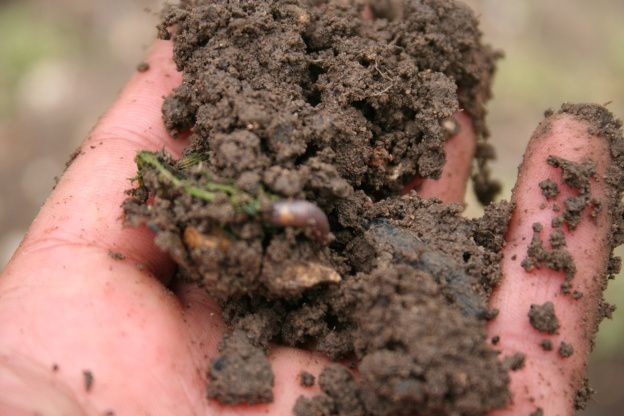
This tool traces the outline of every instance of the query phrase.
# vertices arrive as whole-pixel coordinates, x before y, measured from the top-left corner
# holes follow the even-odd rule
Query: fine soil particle
[[[564,358],[570,357],[574,352],[573,346],[563,341],[560,344],[558,351],[560,356]]]
[[[83,376],[83,380],[84,388],[86,392],[90,392],[92,390],[94,383],[94,378],[93,373],[89,370],[83,370],[82,374]]]
[[[550,334],[555,334],[559,327],[559,322],[555,313],[554,304],[549,301],[542,305],[532,304],[528,313],[530,324],[539,331]]]
[[[540,343],[541,348],[546,351],[550,351],[553,349],[553,345],[551,340],[547,339],[543,339]]]
[[[124,205],[126,225],[147,225],[156,235],[155,242],[179,264],[179,278],[202,285],[218,300],[229,329],[208,372],[208,396],[224,404],[272,402],[273,372],[264,352],[273,343],[319,351],[334,359],[355,358],[359,364],[357,381],[346,367],[332,363],[318,377],[322,395],[297,400],[296,415],[372,415],[450,414],[480,415],[505,406],[510,400],[508,371],[486,340],[485,321],[497,315],[487,307],[489,297],[501,278],[500,263],[504,237],[513,207],[509,203],[489,204],[482,219],[462,218],[463,207],[399,193],[415,177],[438,178],[445,163],[444,144],[452,132],[447,121],[461,107],[472,117],[479,138],[488,136],[484,118],[496,53],[481,43],[476,19],[466,7],[448,0],[369,2],[362,0],[279,0],[234,2],[227,0],[190,0],[166,9],[159,37],[173,40],[175,61],[184,81],[163,103],[164,124],[173,136],[190,130],[190,145],[178,161],[164,153],[139,152],[137,185]],[[558,248],[544,249],[539,228],[531,245],[528,268],[545,265],[574,275],[574,265],[559,234],[551,237]],[[490,201],[498,186],[490,180],[487,162],[495,156],[490,144],[479,142],[476,154],[475,188],[481,201]],[[621,172],[615,169],[609,213],[620,212]],[[565,107],[580,117],[607,117],[596,108],[589,115],[583,107]],[[600,133],[622,148],[611,127],[595,123]],[[374,21],[361,18],[366,6],[372,6]],[[624,152],[613,151],[617,166],[623,166]],[[624,227],[619,227],[612,242],[624,240]],[[557,160],[563,172],[569,166]]]
[[[315,376],[312,374],[306,371],[302,371],[299,376],[301,386],[306,387],[310,387],[314,386],[315,382]]]
[[[123,254],[119,252],[114,252],[116,251],[109,250],[108,253],[109,257],[110,257],[115,260],[121,261],[126,259],[126,256]]]
[[[142,62],[138,64],[136,70],[141,73],[147,72],[150,68],[150,66],[149,64],[145,62]]]
[[[541,189],[544,196],[548,199],[553,199],[559,194],[559,190],[557,184],[553,181],[549,179],[547,179],[539,183],[539,185]]]
[[[492,345],[497,345],[500,341],[500,336],[497,335],[497,336],[492,337],[491,341]]]

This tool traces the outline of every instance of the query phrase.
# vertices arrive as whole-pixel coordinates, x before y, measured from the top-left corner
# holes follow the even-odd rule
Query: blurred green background
[[[0,269],[5,265],[63,168],[69,153],[77,147],[100,115],[116,96],[124,82],[135,69],[154,36],[162,0],[14,0],[0,0],[0,193]],[[557,108],[563,101],[609,103],[609,108],[620,117],[624,116],[624,0],[526,0],[522,1],[466,0],[480,16],[486,39],[507,54],[500,63],[489,120],[500,158],[494,167],[495,175],[505,182],[503,198],[508,198],[527,139],[547,108]],[[590,367],[591,382],[598,392],[583,415],[617,415],[624,406],[624,317],[624,307],[615,313],[614,320],[603,322]],[[624,279],[619,277],[610,284],[607,297],[613,303],[624,300]],[[467,215],[476,215],[480,212],[472,200]]]

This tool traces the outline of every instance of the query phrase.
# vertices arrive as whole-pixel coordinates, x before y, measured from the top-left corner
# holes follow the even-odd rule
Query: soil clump
[[[531,304],[528,315],[531,325],[540,332],[551,334],[555,334],[559,327],[559,322],[556,316],[553,302],[547,302],[542,305]]]

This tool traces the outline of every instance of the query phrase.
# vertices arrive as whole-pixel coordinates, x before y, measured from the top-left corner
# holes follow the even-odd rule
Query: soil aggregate
[[[516,371],[524,368],[526,356],[522,353],[519,352],[514,354],[503,359],[503,366],[508,369],[512,371]]]
[[[109,257],[110,257],[115,260],[121,261],[126,259],[126,256],[123,254],[122,253],[110,250],[108,252]]]
[[[487,307],[490,296],[502,277],[500,267],[505,232],[514,207],[506,202],[490,203],[500,186],[491,179],[488,164],[496,154],[486,139],[485,110],[498,53],[482,43],[476,19],[468,8],[452,0],[428,0],[372,2],[361,0],[189,0],[165,8],[158,36],[173,40],[175,64],[183,74],[183,83],[165,98],[162,111],[166,128],[174,136],[190,134],[190,144],[178,161],[163,151],[138,153],[136,184],[124,206],[126,225],[147,225],[155,234],[155,242],[179,264],[178,278],[204,286],[221,306],[228,330],[208,371],[208,397],[225,404],[272,402],[274,377],[266,352],[273,343],[322,352],[333,360],[349,359],[357,363],[357,380],[346,366],[333,362],[317,378],[322,394],[312,398],[299,397],[293,410],[296,415],[481,415],[510,403],[508,371],[523,368],[524,356],[519,353],[501,362],[486,337],[485,324],[499,313]],[[481,219],[462,218],[462,206],[402,193],[405,184],[416,178],[438,178],[445,164],[444,144],[457,127],[449,121],[460,108],[471,116],[479,139],[472,176],[478,197],[488,204]],[[608,179],[611,195],[607,209],[613,218],[623,218],[619,197],[623,190],[624,143],[614,118],[601,107],[564,105],[561,111],[589,121],[596,133],[610,141],[613,163]],[[597,212],[588,187],[595,170],[591,161],[578,164],[551,157],[547,162],[561,170],[565,184],[578,190],[578,195],[564,202],[564,212],[557,224],[574,228],[587,206]],[[549,238],[551,249],[544,247],[538,223],[523,265],[527,270],[545,266],[565,273],[568,285],[576,271],[562,232],[554,229]],[[552,303],[530,308],[531,325],[549,334],[559,328]],[[617,223],[610,241],[614,246],[624,241],[624,225]],[[600,315],[608,315],[609,305],[603,302]]]
[[[584,410],[588,401],[590,400],[595,393],[595,390],[589,386],[589,381],[587,377],[584,377],[579,388],[576,393],[574,403],[575,410]]]
[[[550,179],[547,179],[539,183],[539,185],[542,190],[543,195],[548,199],[552,199],[556,197],[559,193],[559,191],[558,187],[556,183]]]
[[[559,328],[559,322],[555,313],[554,304],[550,301],[541,305],[533,304],[531,306],[528,314],[531,325],[540,332],[551,334],[555,334]]]
[[[568,294],[571,290],[571,281],[574,277],[576,273],[576,266],[570,253],[565,247],[565,235],[558,229],[561,224],[561,220],[557,221],[553,220],[553,225],[554,229],[549,238],[551,245],[551,250],[547,249],[544,244],[541,235],[543,229],[543,225],[539,223],[533,224],[533,236],[531,242],[528,247],[526,256],[521,263],[522,267],[528,272],[544,267],[557,271],[563,272],[565,276],[565,280],[562,286],[562,291]]]
[[[553,345],[551,340],[547,339],[543,339],[540,343],[541,348],[545,351],[550,351],[553,349]]]
[[[306,371],[302,371],[299,376],[301,386],[306,387],[310,387],[314,386],[315,382],[315,376],[312,374]]]
[[[574,353],[574,349],[572,345],[562,341],[560,344],[558,351],[560,356],[564,358],[570,357]]]
[[[220,348],[220,355],[213,361],[208,373],[209,378],[208,391],[208,397],[215,399],[224,404],[235,404],[244,403],[251,404],[271,402],[273,398],[272,390],[274,382],[271,366],[263,350],[253,345],[249,342],[247,334],[239,330],[227,335],[221,343]]]

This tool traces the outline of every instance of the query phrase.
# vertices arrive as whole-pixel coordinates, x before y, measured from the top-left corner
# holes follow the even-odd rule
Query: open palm
[[[163,149],[179,155],[186,142],[169,138],[161,120],[161,100],[182,80],[171,59],[171,44],[159,41],[149,56],[150,70],[136,74],[109,112],[101,119],[33,223],[22,244],[0,278],[0,414],[72,415],[77,414],[162,415],[288,415],[298,395],[313,395],[319,391],[301,388],[297,377],[302,368],[317,374],[327,361],[321,355],[275,346],[269,351],[275,374],[274,403],[269,405],[222,407],[206,398],[206,372],[225,328],[218,310],[204,289],[178,284],[168,285],[175,269],[170,259],[155,247],[148,229],[127,229],[122,226],[120,206],[136,169],[133,158],[140,149]],[[597,226],[581,224],[568,245],[578,264],[577,285],[589,295],[577,302],[559,295],[559,279],[539,279],[551,271],[532,272],[530,280],[514,258],[522,258],[532,234],[531,224],[538,221],[548,225],[550,212],[538,209],[543,200],[536,183],[548,176],[561,183],[558,173],[544,161],[550,153],[573,160],[593,157],[604,174],[610,162],[606,142],[587,134],[587,125],[566,115],[555,121],[547,139],[532,140],[513,196],[517,207],[511,223],[502,268],[506,278],[492,300],[502,313],[489,327],[489,333],[502,337],[498,347],[506,353],[521,351],[527,354],[527,366],[512,376],[513,405],[499,413],[528,414],[540,406],[546,414],[570,414],[576,388],[580,382],[589,347],[590,324],[579,318],[595,308],[600,281],[593,277],[603,271],[608,259],[607,232],[611,223],[603,212]],[[463,198],[475,144],[470,121],[463,113],[457,115],[462,131],[447,144],[447,166],[440,180],[422,182],[418,191],[423,196],[458,202]],[[560,336],[575,345],[576,354],[565,361],[554,354],[545,355],[539,348],[540,335],[527,325],[526,312],[530,304],[554,299],[561,322]],[[598,182],[592,192],[606,204],[604,185]],[[115,258],[114,253],[122,253],[125,258]]]

